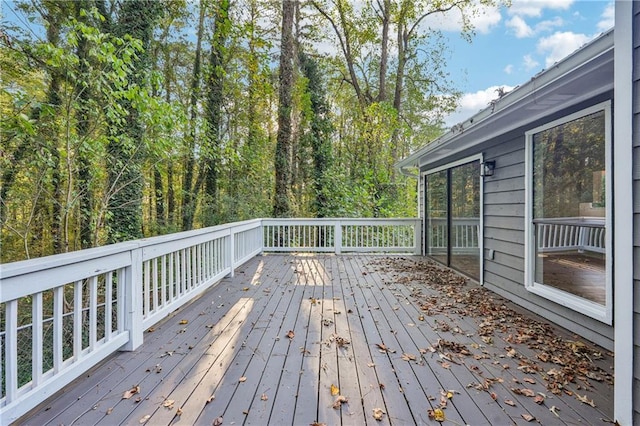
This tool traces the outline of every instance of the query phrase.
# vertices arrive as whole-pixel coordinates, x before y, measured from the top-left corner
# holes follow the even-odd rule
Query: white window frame
[[[525,133],[525,192],[526,196],[525,203],[525,287],[528,291],[602,322],[611,325],[613,312],[612,306],[613,286],[612,278],[613,264],[612,239],[613,233],[612,220],[613,190],[612,137],[611,112],[611,101],[606,101],[530,130]],[[605,191],[606,200],[605,213],[605,266],[606,270],[605,291],[605,305],[600,304],[542,283],[535,282],[535,240],[533,220],[533,135],[548,129],[604,110],[605,134],[605,162],[606,168]]]
[[[428,175],[469,163],[479,161],[481,169],[485,156],[481,153],[475,155],[469,156],[453,162],[422,172],[421,173],[421,179],[423,183],[423,215],[422,220],[423,234],[422,238],[423,242],[423,256],[426,256],[427,248],[425,242],[425,238],[427,231],[427,214],[426,210],[427,206],[426,193],[426,178]],[[480,193],[479,201],[480,205],[479,230],[479,272],[479,284],[484,287],[484,177],[480,175],[480,185],[479,189]]]

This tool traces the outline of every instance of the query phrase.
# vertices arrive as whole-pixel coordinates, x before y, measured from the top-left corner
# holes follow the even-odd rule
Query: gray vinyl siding
[[[525,288],[524,266],[525,262],[524,232],[525,198],[525,132],[534,128],[606,100],[612,99],[613,93],[609,92],[570,108],[488,141],[480,142],[475,147],[439,162],[423,167],[420,171],[427,171],[479,153],[483,154],[485,160],[496,160],[496,168],[493,176],[484,178],[483,208],[484,244],[484,285],[489,289],[512,301],[581,336],[608,349],[613,349],[613,327],[532,293]],[[489,259],[490,249],[494,251],[494,259]],[[640,264],[640,247],[637,252],[637,257]],[[424,209],[420,213],[424,218]],[[640,246],[640,234],[638,240]]]
[[[634,319],[634,375],[633,392],[634,424],[640,424],[640,209],[639,205],[640,199],[640,98],[640,2],[633,2],[633,9],[634,16],[633,23],[633,100],[633,163],[634,215]]]

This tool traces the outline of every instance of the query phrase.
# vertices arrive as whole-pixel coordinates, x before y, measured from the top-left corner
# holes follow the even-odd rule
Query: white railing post
[[[235,234],[234,229],[232,226],[230,229],[229,242],[228,251],[229,265],[230,271],[228,277],[234,278],[235,274]]]
[[[143,257],[141,248],[135,248],[130,251],[131,255],[131,265],[125,268],[124,283],[124,300],[119,300],[119,306],[124,309],[124,329],[129,332],[129,341],[120,349],[124,351],[132,351],[139,347],[143,342],[144,338],[143,321],[143,297],[149,297],[143,293]]]
[[[339,219],[334,222],[334,242],[335,254],[341,254],[342,248],[342,223]]]
[[[414,254],[416,255],[420,255],[422,254],[421,235],[422,235],[421,230],[421,221],[422,220],[419,219],[415,220],[414,229]]]

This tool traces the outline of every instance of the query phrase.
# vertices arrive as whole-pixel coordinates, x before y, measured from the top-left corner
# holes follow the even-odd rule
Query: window
[[[456,269],[477,280],[481,280],[480,237],[480,198],[481,194],[480,185],[480,160],[474,160],[466,159],[426,175],[425,196],[425,206],[426,254],[439,262]]]
[[[609,103],[601,104],[528,132],[526,138],[527,175],[526,246],[526,286],[531,291],[605,322],[611,321],[610,240],[610,184],[609,180],[610,124]]]

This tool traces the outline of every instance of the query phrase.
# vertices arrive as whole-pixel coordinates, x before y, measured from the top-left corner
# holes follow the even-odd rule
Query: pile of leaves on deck
[[[518,312],[517,307],[489,290],[472,283],[466,278],[429,260],[394,257],[385,257],[374,263],[379,272],[392,279],[387,285],[405,285],[411,290],[410,297],[419,307],[422,313],[420,321],[432,321],[434,330],[467,336],[472,339],[452,339],[459,342],[439,339],[430,350],[439,352],[444,360],[469,365],[465,360],[469,358],[473,360],[511,358],[516,360],[519,365],[518,370],[524,374],[522,383],[511,388],[514,393],[527,396],[526,383],[535,383],[530,376],[539,376],[545,381],[547,389],[555,395],[564,394],[574,396],[582,402],[595,407],[593,400],[588,398],[585,391],[593,388],[592,381],[603,382],[613,386],[613,374],[605,369],[608,364],[613,365],[612,353],[606,353],[600,348],[580,340],[577,336],[564,337],[552,326],[529,313]],[[455,319],[460,317],[473,318],[478,328],[474,330],[464,329],[471,322],[467,321],[465,326],[460,326]],[[490,391],[491,383],[489,378],[478,384],[478,389]],[[510,368],[506,362],[503,368]],[[460,342],[470,342],[468,346]]]

